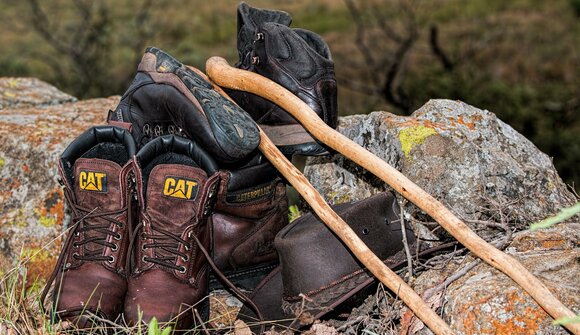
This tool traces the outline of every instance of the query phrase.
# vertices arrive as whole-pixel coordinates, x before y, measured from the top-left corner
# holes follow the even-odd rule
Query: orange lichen
[[[549,240],[544,240],[540,241],[541,243],[542,248],[549,249],[559,249],[566,248],[568,244],[568,242],[564,239],[551,239],[553,240],[547,239]]]
[[[61,188],[56,188],[45,198],[45,206],[40,206],[36,212],[39,217],[39,221],[43,226],[49,227],[55,225],[62,225],[64,217],[64,209],[63,194]]]
[[[493,297],[486,295],[481,296],[460,307],[459,315],[465,315],[462,321],[463,329],[464,334],[510,334],[531,335],[536,334],[543,320],[548,316],[539,306],[531,307],[526,300],[519,295],[517,291],[513,291],[505,295],[505,301],[499,302]]]
[[[475,128],[475,123],[473,122],[466,122],[463,115],[461,115],[457,120],[457,122],[468,127],[470,130],[474,130]]]
[[[428,120],[408,117],[404,117],[393,115],[384,115],[384,123],[389,124],[395,125],[397,127],[406,127],[421,126],[438,130],[442,130],[446,129],[445,125]]]
[[[510,313],[514,316],[503,322],[499,320],[491,320],[491,323],[495,330],[495,334],[527,334],[532,335],[536,334],[542,321],[548,316],[540,307],[526,307],[521,310],[521,307],[525,306],[525,300],[518,295],[517,292],[511,292],[507,297],[508,304],[505,308],[506,313]]]

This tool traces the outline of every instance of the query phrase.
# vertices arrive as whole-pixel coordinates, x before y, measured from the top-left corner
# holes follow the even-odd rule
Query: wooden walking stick
[[[539,279],[534,276],[518,261],[489,244],[476,234],[464,223],[442,204],[387,163],[327,125],[300,99],[278,84],[260,75],[231,67],[222,57],[211,57],[206,64],[206,70],[210,78],[220,86],[252,93],[267,99],[279,105],[291,114],[307,129],[310,134],[325,144],[366,169],[383,180],[399,193],[412,202],[436,220],[439,224],[462,244],[476,255],[492,266],[506,274],[530,294],[541,307],[554,318],[572,317],[576,315],[558,300]],[[575,334],[580,335],[580,323],[570,323],[563,326]],[[351,248],[352,241],[346,241],[342,234],[334,232]],[[422,316],[416,313],[430,328],[434,330]],[[375,274],[372,269],[363,260],[358,258]],[[355,255],[360,257],[355,250],[351,249]],[[411,305],[407,305],[415,312]],[[402,296],[402,300],[408,304]]]
[[[412,311],[436,334],[454,334],[450,327],[428,306],[416,292],[379,259],[336,212],[328,205],[316,189],[312,186],[308,180],[280,151],[260,128],[260,140],[259,149],[267,158],[309,204],[318,216],[332,231],[336,233],[347,246],[364,265],[382,282],[394,292],[396,292]],[[202,76],[206,76],[200,71],[192,67],[191,69]],[[228,96],[218,87],[214,87],[226,97]]]

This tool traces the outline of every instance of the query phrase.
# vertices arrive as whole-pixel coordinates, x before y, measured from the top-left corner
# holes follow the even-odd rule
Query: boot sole
[[[224,272],[224,274],[228,280],[238,287],[248,291],[252,291],[268,273],[278,266],[278,263],[271,263],[271,264],[256,266],[228,272]],[[214,275],[213,271],[210,271],[209,287],[210,291],[217,289],[229,289]]]
[[[152,53],[156,58],[156,69],[175,74],[193,95],[201,107],[204,114],[214,135],[216,142],[223,152],[233,160],[237,160],[243,158],[256,149],[259,144],[259,130],[254,120],[242,109],[216,91],[212,83],[165,52],[159,49],[151,47],[146,52]]]
[[[280,150],[284,154],[288,156],[296,155],[311,156],[329,155],[329,150],[314,139],[305,129],[301,124],[291,124],[289,125],[281,125],[277,126],[263,125],[259,125],[264,132]]]

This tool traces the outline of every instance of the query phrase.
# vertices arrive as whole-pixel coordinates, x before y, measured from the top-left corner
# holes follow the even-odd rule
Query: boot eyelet
[[[81,256],[77,253],[73,253],[73,256],[72,254],[73,259],[78,260],[79,260],[79,256]]]
[[[162,129],[160,125],[156,125],[154,128],[154,133],[156,137],[163,135],[163,133]]]
[[[147,256],[144,256],[141,258],[142,262],[147,262],[146,257]]]
[[[118,245],[117,244],[113,244],[113,246],[111,248],[112,251],[117,251],[118,249]]]
[[[217,188],[215,184],[210,191],[208,197],[209,198],[211,199],[214,198],[217,192],[216,188]]]
[[[369,229],[367,228],[363,228],[362,230],[362,234],[364,235],[368,235],[369,233]]]
[[[187,237],[190,238],[192,237],[193,230],[192,232],[191,229],[188,233]]]
[[[110,257],[109,255],[108,263],[114,263],[115,261],[115,257],[111,255]]]
[[[72,243],[73,248],[79,248],[79,245],[75,242]]]
[[[187,269],[185,268],[187,267],[182,266],[181,268],[180,266],[179,272],[181,273],[185,273]]]
[[[189,261],[189,256],[184,256],[186,257],[181,257],[182,261],[186,262]]]
[[[114,239],[118,241],[121,240],[122,236],[122,235],[117,233],[114,237]]]
[[[150,125],[146,123],[143,127],[143,129],[142,130],[144,135],[149,135],[150,133]]]
[[[255,41],[259,41],[264,40],[264,34],[260,32],[256,34],[256,36]]]
[[[191,250],[190,249],[190,246],[186,245],[184,245],[184,249],[187,251]]]
[[[142,250],[144,250],[145,251],[148,247],[146,245],[142,245]]]
[[[79,233],[78,231],[73,234],[78,237],[79,235],[80,237],[80,231]]]
[[[255,56],[253,57],[252,57],[251,61],[252,65],[257,65],[261,62],[260,61],[259,57]]]

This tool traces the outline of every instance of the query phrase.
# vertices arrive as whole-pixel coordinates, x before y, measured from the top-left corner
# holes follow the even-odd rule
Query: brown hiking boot
[[[128,325],[134,325],[141,320],[147,324],[154,316],[160,323],[170,324],[177,330],[187,329],[192,326],[194,319],[193,309],[197,309],[201,314],[207,317],[208,271],[207,261],[200,248],[209,249],[211,234],[207,221],[217,194],[219,179],[218,167],[212,158],[194,142],[184,138],[175,136],[162,136],[151,141],[138,152],[134,160],[138,199],[140,208],[139,223],[134,230],[131,241],[132,253],[127,293],[124,306],[124,314]]]
[[[238,44],[239,62],[235,65],[242,69],[257,73],[279,84],[301,99],[327,124],[332,128],[336,128],[338,115],[337,100],[337,86],[334,69],[334,65],[328,45],[320,36],[311,31],[288,27],[292,20],[289,14],[282,11],[254,8],[242,2],[238,8]],[[298,122],[294,117],[275,104],[256,95],[242,91],[226,90],[239,106],[249,113],[262,129],[284,154],[315,155],[323,154],[327,152]]]
[[[285,186],[281,179],[277,175],[277,171],[262,155],[258,155],[243,167],[227,171],[220,185],[217,202],[212,216],[213,238],[213,259],[219,269],[224,273],[227,278],[243,288],[250,290],[277,264],[278,258],[273,242],[277,233],[288,224],[288,203]],[[217,281],[212,279],[210,287],[217,287]]]
[[[68,205],[72,212],[70,231],[53,273],[46,286],[42,296],[42,302],[54,280],[52,313],[53,321],[57,319],[70,321],[80,328],[89,329],[99,327],[98,322],[93,316],[115,321],[122,311],[126,288],[125,262],[129,239],[127,229],[132,217],[132,195],[130,183],[130,174],[131,164],[127,164],[135,153],[136,148],[134,140],[125,129],[108,126],[98,126],[90,129],[73,141],[63,153],[59,162],[59,171]]]

